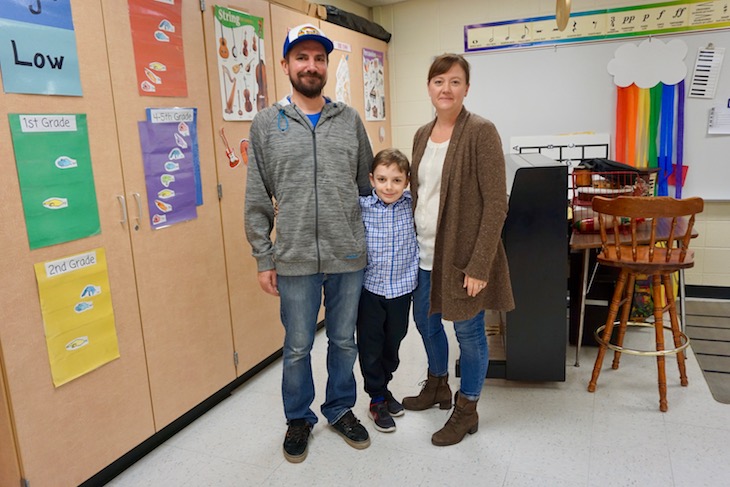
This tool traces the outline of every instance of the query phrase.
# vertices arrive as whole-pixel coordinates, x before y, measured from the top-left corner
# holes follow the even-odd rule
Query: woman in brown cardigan
[[[414,137],[411,187],[420,255],[419,284],[413,295],[415,322],[424,343],[428,360],[427,380],[418,396],[404,398],[403,405],[408,410],[424,410],[438,403],[441,409],[451,409],[451,390],[448,384],[448,344],[441,319],[453,321],[460,350],[461,385],[454,398],[454,410],[444,427],[432,436],[432,444],[442,446],[457,444],[468,433],[475,433],[478,428],[477,404],[487,371],[488,352],[484,323],[484,309],[507,311],[514,308],[506,254],[500,237],[507,210],[505,167],[500,137],[492,123],[466,110],[462,104],[469,89],[470,65],[461,55],[443,54],[432,63],[428,76],[428,92],[436,112],[436,119],[420,128]]]

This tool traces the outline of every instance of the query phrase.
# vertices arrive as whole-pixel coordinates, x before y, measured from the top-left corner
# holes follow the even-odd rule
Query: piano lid
[[[506,188],[508,196],[511,192],[517,171],[524,168],[565,166],[566,165],[539,153],[524,153],[520,154],[514,153],[508,153],[504,155],[505,160],[506,180]]]

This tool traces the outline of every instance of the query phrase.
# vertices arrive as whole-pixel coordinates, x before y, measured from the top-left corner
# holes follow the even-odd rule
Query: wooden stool
[[[612,369],[618,369],[621,353],[655,356],[657,361],[660,411],[667,412],[665,361],[665,355],[676,353],[681,385],[687,386],[684,351],[690,341],[680,330],[676,310],[672,278],[672,273],[694,266],[693,252],[688,249],[695,220],[695,215],[703,210],[703,199],[694,197],[682,200],[666,197],[645,197],[621,196],[616,198],[595,197],[592,201],[592,207],[599,215],[602,249],[597,258],[600,264],[619,268],[620,272],[610,304],[606,323],[594,332],[599,343],[599,348],[588,390],[594,393],[607,347],[615,351]],[[635,280],[637,275],[647,275],[651,278],[654,324],[629,323],[629,316],[632,305]],[[623,347],[627,325],[654,326],[656,350],[640,350]],[[667,310],[669,314],[673,339],[674,348],[665,349],[663,315]],[[619,326],[615,344],[610,341],[616,322]],[[666,307],[662,307],[662,287],[667,301]],[[616,321],[620,306],[621,310],[620,320]],[[657,242],[665,242],[664,246],[657,246]]]

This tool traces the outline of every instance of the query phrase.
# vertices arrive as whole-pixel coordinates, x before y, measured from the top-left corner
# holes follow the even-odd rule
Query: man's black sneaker
[[[387,405],[385,401],[378,401],[370,404],[369,413],[375,424],[375,428],[379,431],[384,432],[392,432],[396,430],[396,425],[388,410]]]
[[[349,445],[357,449],[364,449],[371,445],[369,435],[366,429],[349,409],[339,420],[331,425],[344,439]]]
[[[290,420],[283,445],[284,455],[287,460],[292,463],[300,463],[306,458],[308,451],[308,441],[312,427],[310,423],[303,419]]]
[[[403,415],[405,410],[402,404],[394,398],[392,394],[388,393],[386,396],[385,400],[389,414],[394,417],[398,417]]]

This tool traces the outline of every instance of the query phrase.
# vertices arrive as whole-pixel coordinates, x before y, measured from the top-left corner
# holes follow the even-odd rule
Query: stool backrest
[[[666,252],[659,252],[666,263],[672,260],[674,242],[679,243],[678,261],[683,263],[691,240],[696,214],[703,211],[704,202],[702,198],[696,197],[684,199],[677,199],[669,197],[623,196],[609,198],[595,196],[592,201],[592,209],[598,213],[603,253],[607,254],[609,249],[620,261],[622,249],[631,252],[632,261],[645,259],[649,262],[654,262],[656,242],[667,242]],[[629,242],[628,235],[629,231],[632,237]]]

